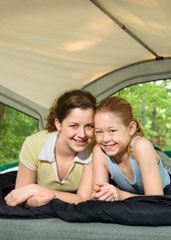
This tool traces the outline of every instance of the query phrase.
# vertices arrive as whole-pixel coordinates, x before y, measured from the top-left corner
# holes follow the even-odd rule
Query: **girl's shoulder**
[[[132,147],[135,148],[143,148],[145,146],[150,146],[148,145],[152,146],[151,142],[146,138],[142,136],[139,136],[135,137],[132,141]]]
[[[96,154],[105,154],[101,149],[99,145],[95,143],[93,147],[93,153]]]
[[[147,138],[143,137],[138,137],[134,139],[132,146],[132,152],[134,157],[139,156],[147,155],[148,154],[153,152],[154,154],[155,150],[154,152],[154,148],[152,144]]]
[[[93,149],[93,161],[96,162],[97,160],[98,164],[100,162],[105,162],[106,164],[107,156],[102,150],[98,144],[96,144]]]

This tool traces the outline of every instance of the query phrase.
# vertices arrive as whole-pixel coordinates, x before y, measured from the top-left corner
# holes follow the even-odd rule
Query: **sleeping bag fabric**
[[[113,202],[99,201],[88,201],[77,204],[70,204],[57,199],[52,200],[48,204],[38,207],[29,207],[25,205],[21,206],[12,207],[5,204],[4,198],[14,187],[16,173],[0,174],[0,218],[18,218],[23,219],[44,218],[59,218],[66,221],[73,222],[93,222],[114,223],[126,225],[141,226],[171,226],[171,196],[141,196],[129,198],[125,200]]]

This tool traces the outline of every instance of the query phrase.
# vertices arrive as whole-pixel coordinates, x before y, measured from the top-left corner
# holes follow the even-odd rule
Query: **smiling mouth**
[[[82,145],[80,146],[87,144],[88,142],[88,138],[84,139],[73,139],[74,141],[77,145]]]
[[[107,144],[109,145],[103,144],[103,147],[106,149],[111,149],[117,144]]]

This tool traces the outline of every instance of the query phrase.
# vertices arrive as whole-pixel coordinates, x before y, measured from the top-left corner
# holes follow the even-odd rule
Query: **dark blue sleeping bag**
[[[25,205],[13,207],[5,205],[4,198],[14,187],[15,180],[16,176],[16,172],[10,172],[12,173],[0,174],[0,218],[15,218],[23,219],[48,218],[59,218],[65,221],[74,222],[93,222],[114,223],[126,225],[139,226],[171,226],[171,196],[144,196],[132,197],[125,200],[113,202],[99,201],[88,201],[77,204],[70,204],[57,199],[55,199],[44,205],[39,207],[29,207]]]

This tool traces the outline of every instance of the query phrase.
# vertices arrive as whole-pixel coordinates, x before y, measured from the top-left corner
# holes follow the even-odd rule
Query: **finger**
[[[102,195],[102,196],[97,199],[105,201],[109,198],[114,196],[113,195],[112,192],[106,192],[106,193]]]
[[[7,205],[12,206],[17,206],[18,204],[18,202],[14,199],[10,199],[12,198],[8,199],[5,201]]]
[[[100,187],[97,185],[95,185],[94,189],[97,193],[98,192],[100,191]]]
[[[113,195],[113,194],[109,196],[105,201],[115,201],[115,199]]]
[[[101,191],[97,193],[96,192],[95,197],[98,199],[105,195],[108,191]]]
[[[102,186],[101,189],[101,191],[111,191],[111,187],[109,186]]]

